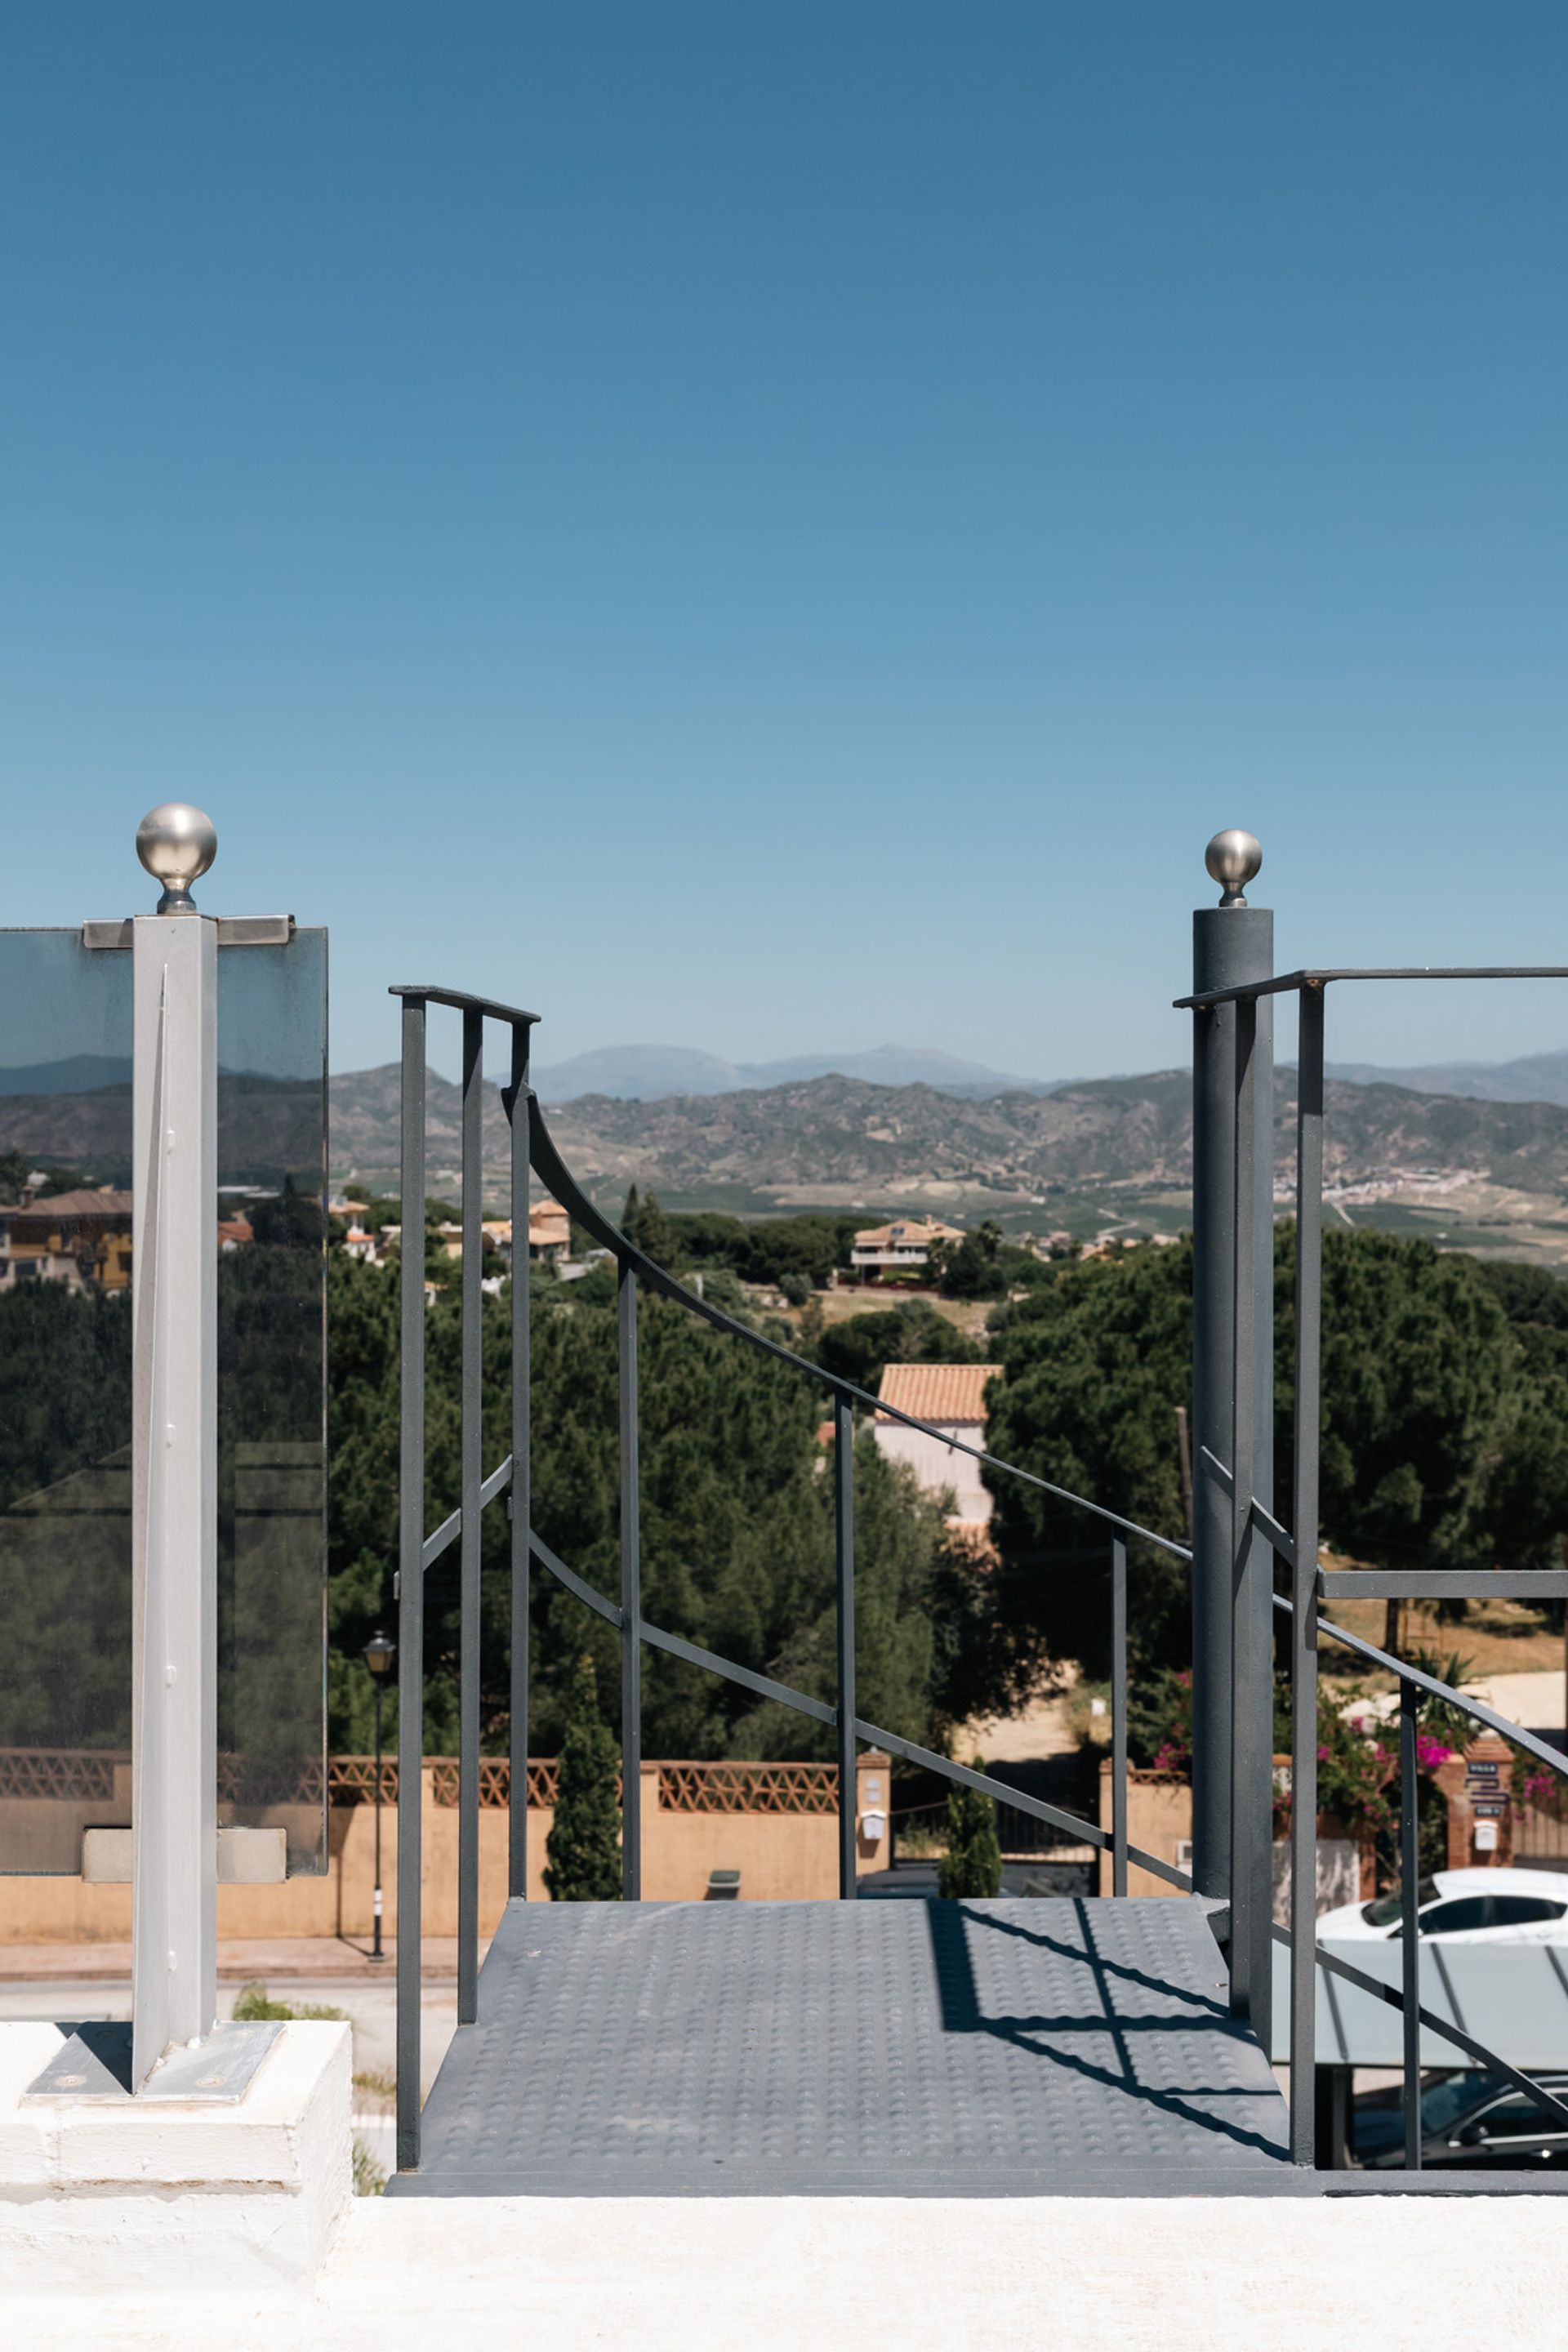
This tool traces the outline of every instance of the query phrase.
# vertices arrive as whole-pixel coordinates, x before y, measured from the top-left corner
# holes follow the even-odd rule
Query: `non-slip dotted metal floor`
[[[509,1906],[481,1972],[479,2024],[459,2030],[425,2108],[421,2169],[392,2182],[392,2194],[845,2194],[1207,2193],[1287,2186],[1286,2110],[1258,2043],[1227,2015],[1220,1958],[1199,1906],[1179,1900],[1018,1899],[965,1902]]]

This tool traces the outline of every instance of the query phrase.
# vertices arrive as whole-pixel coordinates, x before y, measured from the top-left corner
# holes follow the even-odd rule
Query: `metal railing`
[[[1420,2045],[1424,2025],[1568,2122],[1568,2105],[1421,2001],[1417,1729],[1421,1700],[1435,1698],[1494,1731],[1558,1776],[1568,1775],[1568,1757],[1474,1697],[1382,1650],[1322,1613],[1322,1602],[1352,1595],[1365,1599],[1568,1598],[1568,1570],[1323,1570],[1319,1559],[1325,989],[1332,982],[1568,978],[1568,967],[1308,970],[1241,981],[1180,998],[1200,1028],[1194,1066],[1230,1086],[1233,1196],[1227,1219],[1234,1370],[1228,1465],[1203,1447],[1203,1468],[1228,1500],[1234,1658],[1269,1661],[1267,1675],[1235,1672],[1231,1734],[1231,1959],[1233,2004],[1249,2016],[1266,2049],[1271,2042],[1272,1946],[1289,1948],[1290,2157],[1300,2166],[1315,2164],[1316,1971],[1319,1968],[1402,2011],[1405,2168],[1422,2167]],[[1396,1990],[1316,1944],[1319,1650],[1324,1637],[1395,1679],[1400,1699],[1399,1792],[1401,1983]],[[1271,1399],[1271,1369],[1260,1348],[1258,1300],[1273,1272],[1256,1249],[1259,1223],[1272,1221],[1273,1159],[1259,1152],[1258,1090],[1269,1073],[1257,1018],[1260,1003],[1293,992],[1299,1006],[1293,1450],[1289,1531],[1258,1498],[1254,1444],[1258,1395]],[[1272,1703],[1272,1619],[1289,1623],[1291,1724],[1290,1927],[1274,1924],[1271,1841],[1272,1769],[1266,1781],[1251,1767]],[[1227,1008],[1232,1021],[1223,1041],[1201,1036],[1202,1024]],[[1275,1591],[1276,1561],[1289,1576],[1289,1591]]]
[[[622,1895],[641,1896],[641,1662],[645,1644],[811,1718],[835,1732],[841,1898],[856,1895],[855,1765],[858,1743],[870,1744],[1111,1856],[1113,1895],[1126,1895],[1130,1862],[1182,1892],[1195,1879],[1128,1840],[1127,1542],[1194,1565],[1194,1853],[1198,1892],[1227,1897],[1230,2002],[1268,2049],[1274,1945],[1290,1952],[1290,2158],[1313,2166],[1316,1970],[1321,1969],[1404,2011],[1407,2166],[1420,2166],[1420,2032],[1424,2026],[1568,2120],[1568,2107],[1421,2000],[1416,1907],[1416,1718],[1421,1696],[1440,1697],[1563,1776],[1568,1759],[1487,1706],[1369,1643],[1321,1612],[1345,1583],[1318,1558],[1324,988],[1331,980],[1568,977],[1568,967],[1468,971],[1310,971],[1236,981],[1179,999],[1194,1015],[1195,1392],[1204,1443],[1194,1546],[1189,1547],[897,1409],[754,1329],[688,1288],[632,1244],[588,1199],[561,1159],[527,1079],[531,1014],[453,990],[403,986],[402,1139],[402,1443],[399,1599],[402,1658],[424,1659],[424,1573],[458,1544],[458,2023],[478,2020],[481,1513],[510,1496],[510,1771],[517,1786],[528,1755],[529,1597],[534,1563],[619,1633],[622,1666]],[[930,1750],[861,1717],[855,1692],[853,1432],[855,1410],[875,1411],[1093,1518],[1107,1529],[1111,1577],[1111,1822],[1108,1829]],[[831,1705],[708,1650],[646,1618],[641,1596],[637,1298],[645,1286],[795,1371],[832,1401],[837,1696]],[[617,1265],[620,1593],[612,1601],[559,1558],[531,1526],[529,1479],[529,1286],[526,1255],[514,1252],[510,1301],[511,1452],[486,1474],[481,1457],[481,1052],[488,1020],[510,1030],[512,1065],[502,1099],[509,1125],[511,1227],[526,1232],[531,1173]],[[1318,1650],[1324,1637],[1394,1676],[1401,1693],[1402,1985],[1394,1988],[1316,1943]],[[426,1300],[422,1249],[427,1010],[434,1003],[462,1014],[460,1506],[428,1536],[424,1527]],[[1259,1032],[1258,1004],[1285,991],[1300,998],[1293,1535],[1258,1497],[1269,1469],[1271,1263],[1270,1037]],[[1290,1927],[1273,1923],[1272,1620],[1289,1622],[1291,1722]],[[420,1938],[398,1935],[398,2166],[416,2168],[420,2148]],[[1568,1595],[1568,1571],[1436,1572],[1356,1573],[1357,1593]],[[399,1923],[420,1919],[419,1794],[411,1775],[399,1792]],[[400,1687],[400,1748],[422,1750],[423,1676],[405,1671]],[[508,1893],[526,1896],[527,1804],[510,1806]],[[1289,1574],[1289,1591],[1275,1591],[1275,1562]]]
[[[458,2022],[477,2021],[479,1943],[479,1818],[486,1759],[480,1758],[480,1533],[483,1510],[510,1496],[510,1769],[514,1785],[528,1751],[529,1597],[534,1563],[620,1634],[622,1674],[622,1893],[631,1902],[641,1895],[641,1659],[645,1646],[702,1668],[834,1730],[840,1899],[856,1897],[856,1758],[862,1743],[978,1791],[1083,1845],[1110,1850],[1115,1890],[1125,1893],[1129,1859],[1178,1890],[1190,1890],[1189,1874],[1128,1843],[1124,1769],[1109,1830],[939,1754],[863,1717],[855,1700],[854,1412],[877,1412],[1087,1514],[1108,1528],[1112,1592],[1112,1727],[1123,1768],[1127,1736],[1127,1539],[1135,1538],[1184,1561],[1188,1548],[895,1408],[761,1333],[689,1288],[634,1245],[590,1201],[561,1160],[528,1081],[529,1034],[536,1016],[460,992],[416,984],[393,990],[402,1002],[401,1506],[398,1585],[400,1654],[406,1663],[425,1657],[424,1576],[455,1542],[458,1547],[458,1757],[442,1769],[456,1779],[458,1820]],[[637,1301],[642,1287],[660,1294],[809,1381],[832,1404],[837,1698],[832,1705],[704,1648],[647,1619],[641,1604]],[[482,1055],[487,1021],[509,1029],[512,1066],[502,1097],[510,1132],[510,1187],[513,1232],[526,1231],[530,1173],[617,1265],[621,1591],[612,1601],[561,1559],[529,1523],[529,1281],[526,1256],[514,1252],[510,1297],[511,1452],[487,1474],[481,1457],[480,1275]],[[461,1013],[461,1502],[430,1534],[424,1529],[426,1298],[422,1252],[427,1013],[433,1004]],[[397,1990],[398,2168],[417,2166],[420,2120],[420,1938],[404,1925],[420,1920],[422,1854],[419,1795],[411,1775],[399,1790]],[[423,1749],[423,1675],[405,1670],[399,1680],[399,1748],[407,1754]],[[510,1806],[508,1895],[527,1894],[527,1806]]]

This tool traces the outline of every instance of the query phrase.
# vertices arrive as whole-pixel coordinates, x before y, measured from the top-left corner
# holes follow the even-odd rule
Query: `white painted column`
[[[216,2023],[216,922],[192,910],[135,918],[133,925],[134,1032],[133,1420],[133,2085],[139,2088],[170,2046],[200,2041]]]

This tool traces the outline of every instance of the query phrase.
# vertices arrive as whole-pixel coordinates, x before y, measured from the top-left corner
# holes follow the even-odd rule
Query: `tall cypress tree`
[[[1001,1892],[1002,1864],[994,1800],[980,1792],[954,1783],[948,1796],[948,1851],[939,1865],[939,1895],[944,1898],[994,1897]],[[982,1758],[972,1758],[972,1769],[984,1770]]]
[[[617,1793],[619,1761],[616,1740],[599,1716],[594,1660],[585,1653],[579,1657],[574,1675],[571,1712],[561,1750],[558,1791],[553,1822],[546,1842],[547,1861],[542,1878],[552,1901],[616,1900],[621,1894],[620,1814]]]

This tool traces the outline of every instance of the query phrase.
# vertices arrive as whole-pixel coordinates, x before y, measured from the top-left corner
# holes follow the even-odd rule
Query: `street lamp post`
[[[383,1690],[395,1654],[395,1644],[378,1630],[364,1646],[363,1655],[373,1680],[374,1694],[375,1790],[374,1920],[372,1960],[383,1961],[382,1806],[383,1795]]]

